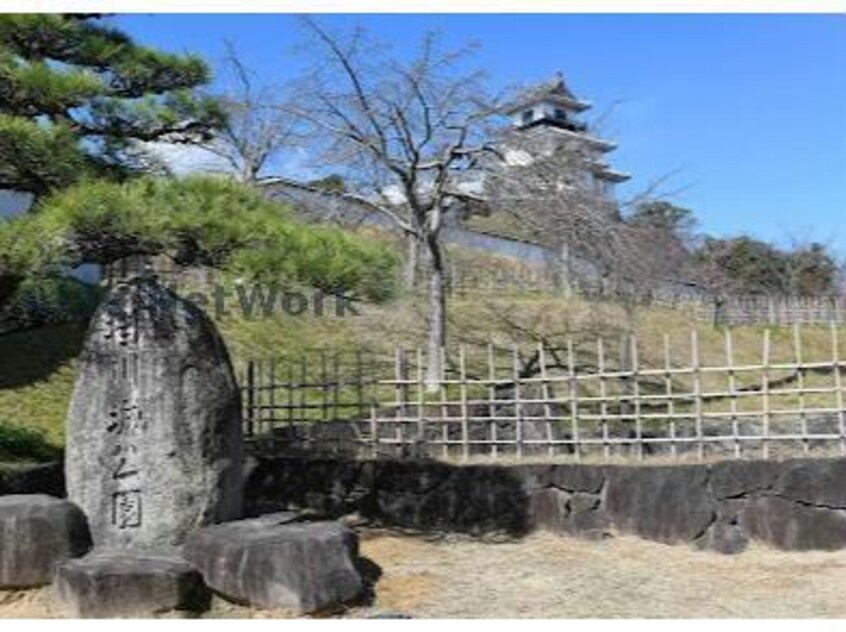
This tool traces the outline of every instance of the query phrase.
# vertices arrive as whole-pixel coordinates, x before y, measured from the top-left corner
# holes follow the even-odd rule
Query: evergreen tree
[[[287,206],[266,198],[253,188],[224,178],[194,177],[181,179],[149,177],[118,183],[101,180],[78,183],[43,198],[34,212],[12,219],[0,220],[0,309],[26,279],[58,278],[63,271],[86,263],[109,264],[131,255],[166,255],[182,266],[206,266],[226,271],[248,282],[296,283],[333,292],[341,287],[352,296],[376,301],[388,299],[395,291],[397,256],[387,244],[350,233],[336,227],[307,224],[297,219]]]
[[[699,280],[714,292],[726,294],[774,295],[806,296],[837,293],[839,274],[837,259],[821,244],[795,245],[789,250],[780,249],[773,245],[747,236],[723,239],[709,237],[693,256]]]
[[[693,212],[689,209],[677,206],[665,201],[660,200],[641,203],[636,206],[630,217],[631,223],[636,226],[662,230],[683,239],[687,238],[696,225],[696,220]]]
[[[197,95],[196,88],[208,82],[209,72],[204,62],[196,56],[167,54],[134,43],[127,35],[109,26],[105,17],[97,14],[0,14],[0,188],[30,192],[38,197],[90,175],[120,179],[149,167],[149,157],[143,150],[142,141],[187,143],[207,140],[213,130],[221,124],[223,115],[213,98]]]

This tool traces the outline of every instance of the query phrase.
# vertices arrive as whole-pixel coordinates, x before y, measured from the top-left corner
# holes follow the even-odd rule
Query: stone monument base
[[[91,540],[85,517],[80,509],[68,501],[41,494],[0,496],[0,588],[23,588],[49,584],[52,580],[56,566],[69,559],[85,554],[91,548]]]
[[[119,551],[96,551],[86,557],[68,561],[57,568],[54,586],[56,599],[67,614],[75,618],[103,618],[146,617],[165,614],[192,616],[207,610],[211,600],[211,594],[199,573],[184,560],[170,553]]]
[[[283,512],[252,519],[232,522],[200,529],[190,536],[185,547],[185,557],[199,569],[208,585],[218,593],[236,602],[263,608],[285,608],[301,614],[323,611],[355,599],[363,592],[364,584],[358,570],[358,538],[351,530],[335,521],[300,522],[295,513]]]
[[[290,511],[200,528],[190,534],[184,548],[97,547],[90,553],[91,537],[82,511],[71,502],[44,495],[0,495],[0,588],[25,588],[53,583],[53,595],[60,609],[73,618],[107,618],[169,616],[195,616],[207,610],[211,601],[211,590],[236,603],[262,608],[283,608],[302,615],[329,611],[359,598],[365,586],[359,571],[358,536],[337,521],[307,521],[304,516]]]

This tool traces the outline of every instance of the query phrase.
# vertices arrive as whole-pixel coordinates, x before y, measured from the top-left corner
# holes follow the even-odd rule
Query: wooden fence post
[[[770,449],[769,442],[771,414],[769,369],[770,365],[770,329],[766,328],[763,335],[761,388],[763,400],[762,454],[764,459],[769,458]]]
[[[840,448],[841,454],[846,454],[846,402],[844,402],[843,382],[841,372],[839,349],[839,340],[837,324],[831,323],[832,360],[834,381],[836,392],[836,399],[838,410],[838,421],[840,440]]]
[[[490,431],[491,447],[490,454],[492,458],[498,457],[498,433],[496,417],[496,401],[497,397],[496,382],[497,377],[496,372],[496,365],[495,348],[492,342],[487,345],[488,381],[488,423]]]
[[[466,462],[470,458],[469,415],[468,404],[466,367],[465,346],[460,344],[459,351],[459,380],[460,402],[461,426],[462,450],[462,460]]]
[[[727,368],[730,403],[730,408],[732,415],[732,432],[734,439],[734,451],[735,457],[740,458],[742,455],[742,445],[740,439],[738,412],[738,400],[736,380],[736,374],[734,368],[733,345],[732,333],[730,329],[726,328],[724,333],[725,339],[725,349]]]
[[[601,431],[603,442],[603,455],[606,460],[610,459],[611,451],[611,446],[609,440],[608,415],[607,398],[607,379],[605,373],[605,357],[604,340],[600,335],[597,339],[597,365],[599,382],[600,402],[600,415]]]
[[[269,391],[268,395],[269,399],[269,417],[267,427],[265,431],[268,436],[272,436],[276,422],[276,399],[275,395],[276,387],[276,357],[270,359],[269,378]]]
[[[439,377],[441,406],[440,406],[443,443],[443,458],[449,458],[449,436],[450,416],[449,411],[447,386],[445,382],[446,378],[446,350],[442,348],[438,351],[440,358],[440,366],[441,372]]]
[[[701,362],[698,335],[698,331],[694,329],[691,332],[690,342],[691,346],[691,357],[693,376],[695,416],[695,430],[697,441],[697,455],[700,460],[704,459],[703,424],[703,410],[702,383]]]
[[[426,443],[426,427],[425,423],[424,398],[425,385],[423,353],[421,348],[417,347],[415,355],[416,367],[416,383],[417,395],[416,399],[417,403],[417,432],[419,445],[418,456],[423,456],[423,452],[428,458],[429,452]]]
[[[553,429],[551,418],[552,414],[550,403],[550,395],[549,384],[547,380],[545,345],[541,341],[538,345],[538,355],[540,367],[542,384],[542,393],[545,423],[545,433],[548,444],[548,454],[551,458],[555,456],[555,449]]]
[[[294,375],[294,369],[292,361],[289,358],[288,362],[287,408],[288,406],[287,417],[290,438],[294,436]]]
[[[569,397],[570,405],[571,427],[571,436],[573,443],[574,456],[576,461],[580,461],[581,457],[581,449],[579,432],[578,409],[578,386],[576,376],[576,361],[573,342],[572,338],[567,338],[568,371]]]
[[[403,348],[397,347],[395,351],[395,378],[396,382],[395,391],[394,424],[394,435],[396,443],[395,448],[401,454],[404,440],[403,429],[403,420],[406,416],[407,412],[407,392],[405,382],[406,378],[405,361],[405,352]]]
[[[803,452],[807,454],[810,450],[810,446],[808,438],[808,426],[806,413],[805,384],[805,371],[803,365],[803,358],[800,328],[798,324],[794,324],[792,329],[793,337],[793,346],[797,375],[797,384],[799,392],[798,397],[799,406],[800,428],[802,436]]]
[[[356,399],[356,405],[358,412],[357,418],[363,419],[365,415],[364,390],[364,370],[361,349],[356,349],[356,377],[355,381]]]
[[[665,394],[667,398],[666,408],[669,419],[669,429],[671,454],[674,459],[677,455],[677,445],[675,440],[677,435],[675,415],[675,403],[673,397],[673,384],[670,339],[669,334],[665,333],[663,338],[665,389]]]
[[[338,421],[340,416],[339,407],[340,409],[340,384],[341,380],[340,365],[340,351],[336,350],[333,356],[333,378],[332,401],[332,421]]]
[[[375,402],[372,402],[370,408],[370,421],[371,443],[371,457],[375,459],[378,457],[379,453],[378,447],[379,443],[377,416],[377,406]]]
[[[512,351],[513,361],[512,368],[514,408],[515,434],[515,447],[516,455],[519,460],[523,455],[523,438],[522,415],[521,393],[520,382],[520,370],[519,351],[517,346],[513,344]]]
[[[620,335],[619,346],[618,382],[619,392],[618,404],[619,408],[619,419],[626,428],[631,421],[631,401],[629,398],[631,394],[631,348],[629,338],[630,334],[624,333]]]
[[[267,395],[269,390],[268,386],[266,364],[265,362],[258,361],[256,367],[256,408],[257,412],[255,419],[254,433],[258,436],[261,432],[268,410],[266,403]]]
[[[247,366],[247,406],[248,416],[245,435],[249,437],[254,437],[255,401],[256,388],[255,369],[255,361],[250,360]]]
[[[320,348],[320,373],[321,409],[321,421],[327,421],[329,409],[328,376],[327,369],[326,348]]]
[[[639,362],[637,338],[633,333],[630,339],[631,348],[632,378],[632,395],[634,402],[635,430],[637,445],[637,452],[638,458],[642,460],[644,456],[644,441],[642,424],[639,376]]]
[[[302,355],[300,359],[300,382],[299,413],[297,421],[302,422],[306,422],[310,420],[306,417],[307,413],[308,368],[306,355]]]

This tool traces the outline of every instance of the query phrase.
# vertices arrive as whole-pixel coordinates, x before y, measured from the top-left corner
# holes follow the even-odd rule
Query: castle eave
[[[595,172],[595,175],[601,179],[611,182],[618,183],[626,181],[631,178],[631,174],[614,170],[612,169],[604,168]]]
[[[563,134],[582,141],[603,152],[609,152],[617,148],[616,142],[592,136],[584,132],[574,132],[562,127],[555,127],[549,126],[549,129],[553,129],[558,133]]]
[[[592,108],[592,103],[575,99],[563,95],[551,94],[545,94],[521,99],[505,106],[502,111],[506,115],[510,115],[543,102],[552,103],[575,112],[581,112]]]

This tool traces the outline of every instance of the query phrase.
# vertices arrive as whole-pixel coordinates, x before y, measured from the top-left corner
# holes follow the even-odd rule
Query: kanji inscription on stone
[[[119,529],[137,528],[141,526],[142,520],[142,498],[140,490],[128,490],[115,492],[112,497],[112,523]]]
[[[177,297],[153,278],[134,278],[111,290],[95,315],[79,366],[79,372],[68,418],[66,472],[68,497],[85,512],[95,547],[179,546],[189,532],[203,525],[241,517],[241,397],[226,349],[211,320],[195,306]]]

